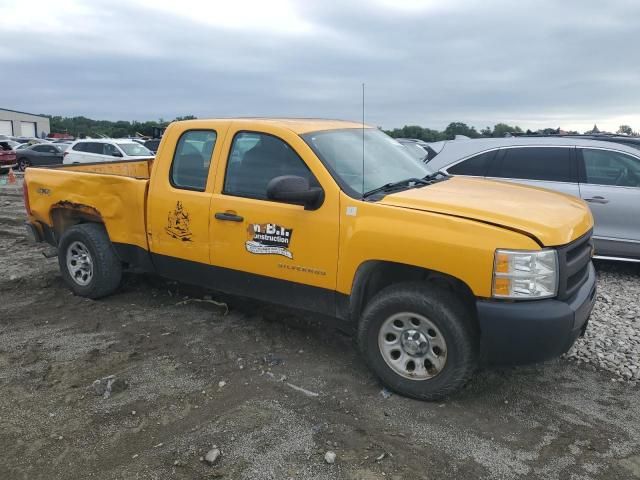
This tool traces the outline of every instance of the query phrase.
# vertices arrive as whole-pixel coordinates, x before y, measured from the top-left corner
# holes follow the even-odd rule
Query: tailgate
[[[2,150],[0,147],[0,163],[3,164],[14,164],[16,160],[16,155],[14,151],[12,150]]]

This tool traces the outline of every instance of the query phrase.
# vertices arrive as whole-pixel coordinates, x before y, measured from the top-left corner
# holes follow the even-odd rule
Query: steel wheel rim
[[[435,324],[425,316],[409,312],[401,312],[388,317],[383,323],[379,331],[378,342],[380,352],[386,364],[397,374],[405,378],[413,380],[429,380],[441,373],[446,364],[448,351],[446,341],[441,332]]]
[[[74,282],[81,286],[86,286],[91,282],[93,274],[93,261],[90,253],[86,245],[78,241],[74,241],[67,247],[66,263],[69,273]]]

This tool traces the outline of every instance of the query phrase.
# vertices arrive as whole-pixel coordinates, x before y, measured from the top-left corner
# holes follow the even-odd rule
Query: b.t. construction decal
[[[190,221],[190,217],[189,213],[185,211],[181,202],[177,201],[175,210],[168,213],[168,224],[165,230],[169,235],[176,239],[187,242],[187,241],[191,241],[192,233],[189,227]]]
[[[245,244],[247,251],[253,254],[270,254],[284,256],[293,260],[293,255],[289,248],[292,237],[293,230],[281,226],[276,224],[250,224],[248,227],[248,239]]]

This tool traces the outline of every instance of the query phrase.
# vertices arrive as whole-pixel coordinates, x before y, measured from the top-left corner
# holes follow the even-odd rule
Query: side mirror
[[[114,157],[123,157],[123,154],[121,152],[117,151],[113,151],[111,155]]]
[[[324,191],[318,187],[310,187],[307,179],[299,176],[280,176],[272,179],[267,186],[267,199],[303,205],[306,210],[316,210],[322,205],[324,198]]]

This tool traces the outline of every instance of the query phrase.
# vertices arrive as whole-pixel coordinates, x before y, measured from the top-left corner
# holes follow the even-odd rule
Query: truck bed
[[[142,179],[149,179],[154,159],[145,159],[143,160],[127,160],[107,162],[86,163],[82,164],[60,165],[51,166],[42,168],[58,169],[90,173],[126,176]]]
[[[146,198],[152,162],[148,160],[79,164],[44,167],[29,167],[25,173],[25,188],[28,194],[30,209],[30,218],[36,221],[45,229],[57,230],[56,222],[65,221],[67,213],[72,217],[80,214],[102,222],[105,226],[112,242],[131,244],[147,249],[146,220]]]

